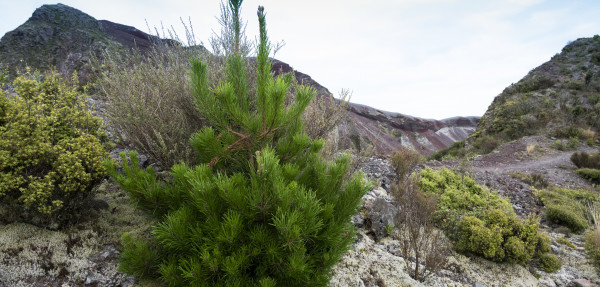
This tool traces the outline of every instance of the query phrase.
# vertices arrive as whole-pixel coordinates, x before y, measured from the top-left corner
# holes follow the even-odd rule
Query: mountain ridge
[[[25,65],[44,70],[54,66],[64,75],[68,75],[77,70],[83,83],[93,76],[89,64],[93,57],[102,58],[104,50],[124,51],[136,48],[143,53],[157,43],[165,43],[169,45],[178,45],[177,40],[163,39],[143,32],[134,27],[116,23],[106,20],[97,20],[81,11],[63,4],[55,5],[44,5],[35,10],[30,18],[16,29],[5,34],[0,40],[0,63],[9,64],[13,73],[15,68],[23,68]],[[423,119],[398,113],[387,112],[350,102],[346,117],[331,136],[336,137],[338,149],[352,149],[360,151],[369,146],[374,147],[374,153],[383,154],[406,147],[416,149],[424,155],[429,155],[438,150],[449,146],[454,142],[463,140],[474,131],[478,117],[458,117],[442,120]],[[317,98],[322,101],[325,96],[330,100],[334,99],[331,92],[306,74],[295,70],[288,64],[276,59],[272,59],[272,71],[276,74],[293,72],[299,82],[314,87],[317,92]]]

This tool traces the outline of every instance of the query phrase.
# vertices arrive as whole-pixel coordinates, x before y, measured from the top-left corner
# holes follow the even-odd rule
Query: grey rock
[[[575,279],[570,282],[569,286],[576,287],[591,287],[598,286],[598,284],[586,279]]]
[[[100,263],[108,260],[112,260],[117,258],[117,257],[120,253],[114,246],[110,245],[105,247],[102,251],[91,256],[89,260],[95,263]]]
[[[394,224],[394,219],[399,209],[389,202],[382,198],[376,198],[368,214],[369,214],[370,229],[372,232],[376,240],[379,240],[387,235],[386,225]]]

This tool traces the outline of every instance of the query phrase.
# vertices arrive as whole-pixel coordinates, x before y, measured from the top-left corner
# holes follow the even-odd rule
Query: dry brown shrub
[[[407,266],[409,273],[415,280],[423,281],[430,275],[438,271],[446,265],[449,248],[444,240],[444,234],[435,228],[433,220],[437,207],[437,202],[435,197],[427,196],[418,188],[415,179],[407,180],[404,185],[394,185],[392,188],[392,193],[400,210],[395,219],[395,225],[397,229],[396,237],[400,242],[400,252],[405,259],[411,259],[415,262],[412,271],[408,264]]]
[[[584,130],[583,131],[583,137],[586,139],[592,139],[592,140],[596,138],[596,132],[591,129],[592,128],[588,128]]]
[[[400,242],[400,252],[405,259],[411,258],[414,262],[414,268],[410,269],[410,265],[406,265],[410,275],[416,280],[423,281],[429,276],[445,266],[447,262],[448,246],[441,231],[437,230],[434,225],[434,215],[437,209],[437,201],[435,197],[426,195],[418,187],[416,178],[410,176],[420,160],[420,153],[407,149],[403,149],[392,156],[391,162],[398,178],[398,183],[392,186],[391,193],[399,209],[394,221],[397,229],[395,236]]]
[[[340,124],[342,120],[346,117],[347,109],[351,95],[350,91],[343,89],[339,94],[338,98],[336,99],[332,96],[327,96],[315,97],[304,113],[303,115],[304,127],[304,131],[312,138],[327,138],[332,130]]]
[[[143,56],[140,52],[119,54],[115,53],[106,55],[102,64],[103,70],[97,84],[98,89],[108,102],[106,110],[110,125],[117,130],[118,136],[125,142],[131,144],[142,153],[152,157],[165,167],[169,167],[180,161],[190,163],[194,161],[191,147],[188,142],[191,135],[206,124],[196,109],[194,98],[188,85],[191,58],[200,56],[209,59],[209,55],[201,49],[194,49],[177,46],[159,46]],[[212,57],[212,66],[220,67],[219,59]],[[214,79],[219,77],[222,70],[211,75]]]
[[[526,148],[527,153],[531,153],[530,154],[534,152],[536,147],[536,144],[528,144]]]
[[[421,158],[421,155],[417,152],[407,148],[404,148],[392,154],[391,159],[391,164],[398,178],[399,182],[401,184],[408,180],[413,170],[415,169]]]

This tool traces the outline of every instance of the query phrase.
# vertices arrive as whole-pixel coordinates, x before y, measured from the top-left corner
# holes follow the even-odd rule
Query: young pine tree
[[[127,234],[123,235],[124,250],[122,254],[121,271],[145,277],[158,277],[171,286],[327,286],[331,269],[347,250],[354,239],[355,231],[350,221],[368,187],[361,175],[356,175],[348,181],[344,181],[349,165],[348,157],[340,157],[334,162],[325,162],[318,154],[324,141],[310,139],[302,130],[301,115],[315,94],[311,87],[295,86],[295,102],[285,105],[285,98],[293,83],[291,74],[273,78],[269,58],[270,46],[267,39],[264,9],[258,7],[260,34],[257,62],[256,94],[251,95],[244,67],[244,59],[239,50],[239,43],[235,42],[235,52],[227,58],[226,80],[215,85],[207,81],[207,65],[197,60],[192,60],[191,81],[199,110],[212,124],[193,135],[190,141],[197,152],[201,164],[192,167],[181,164],[172,167],[172,179],[167,182],[158,180],[151,169],[139,170],[135,153],[131,153],[131,165],[122,160],[125,174],[117,174],[115,165],[107,164],[109,172],[130,195],[139,207],[156,217],[159,223],[154,226],[149,239],[133,239]],[[242,0],[230,0],[229,4],[239,40],[239,13]]]

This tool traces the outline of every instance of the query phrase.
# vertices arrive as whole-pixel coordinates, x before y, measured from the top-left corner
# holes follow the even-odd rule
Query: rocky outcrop
[[[477,129],[478,135],[487,135],[499,139],[512,140],[531,135],[538,135],[551,133],[561,137],[571,137],[579,135],[560,131],[569,128],[577,127],[583,129],[590,129],[597,132],[600,128],[600,113],[598,113],[600,99],[597,95],[600,90],[600,36],[596,35],[592,38],[580,38],[566,45],[561,52],[555,55],[548,61],[533,69],[518,82],[507,87],[493,101],[482,118]]]
[[[44,5],[35,10],[31,17],[23,24],[14,30],[7,33],[0,39],[0,62],[10,67],[13,73],[15,69],[27,66],[42,70],[46,70],[53,67],[66,76],[76,70],[84,82],[90,77],[91,71],[87,64],[91,61],[92,57],[102,58],[104,52],[109,51],[115,52],[136,48],[143,53],[149,51],[153,45],[160,43],[171,45],[178,44],[173,40],[164,40],[157,37],[143,32],[133,27],[111,22],[106,20],[98,20],[81,11],[63,4]]]
[[[112,22],[107,20],[99,20],[98,22],[101,24],[102,28],[111,38],[119,43],[124,47],[131,49],[137,49],[143,53],[150,51],[155,44],[176,45],[180,44],[177,41],[169,39],[162,39],[156,36],[148,34],[137,29],[137,28]]]
[[[93,56],[99,55],[107,49],[119,49],[121,45],[110,37],[104,30],[100,22],[88,15],[74,8],[61,4],[54,5],[44,5],[34,11],[33,15],[23,24],[14,30],[7,33],[0,39],[0,61],[10,67],[13,73],[16,68],[28,66],[43,70],[54,67],[63,74],[69,74],[76,69],[84,78],[89,76],[89,70],[86,66]]]

